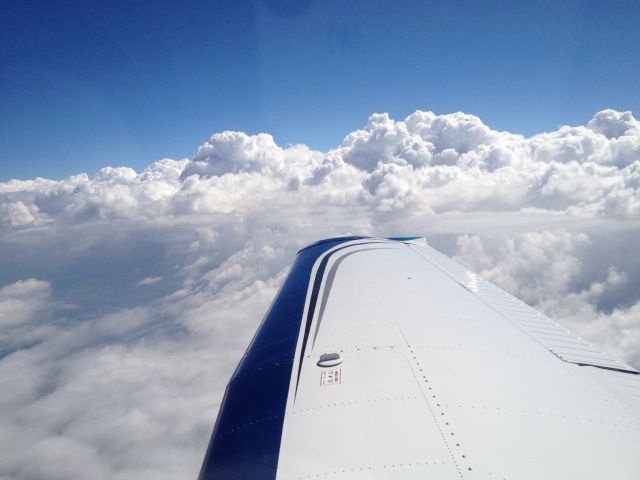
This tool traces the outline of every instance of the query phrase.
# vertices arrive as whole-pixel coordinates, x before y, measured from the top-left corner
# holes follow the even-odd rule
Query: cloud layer
[[[3,380],[0,423],[0,478],[23,479],[195,478],[227,380],[300,246],[322,237],[356,233],[382,236],[423,234],[436,247],[635,366],[640,365],[640,257],[633,252],[640,234],[640,123],[628,112],[603,110],[585,126],[565,127],[528,138],[491,129],[474,116],[462,113],[443,115],[419,111],[398,122],[383,114],[372,115],[364,127],[347,135],[340,146],[326,153],[301,145],[280,147],[269,134],[217,133],[199,148],[193,160],[160,160],[139,173],[127,167],[104,167],[92,178],[82,174],[59,181],[38,179],[0,183],[0,376]]]

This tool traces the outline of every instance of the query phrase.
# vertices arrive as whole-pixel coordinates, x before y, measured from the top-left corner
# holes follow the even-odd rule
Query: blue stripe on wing
[[[296,346],[301,324],[312,268],[318,257],[328,250],[341,243],[363,237],[342,237],[314,243],[299,252],[288,276],[261,324],[256,335],[228,384],[200,474],[200,480],[274,480],[276,475],[284,417]]]

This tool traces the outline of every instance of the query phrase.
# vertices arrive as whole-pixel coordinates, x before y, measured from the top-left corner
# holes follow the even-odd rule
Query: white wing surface
[[[424,240],[397,240],[362,238],[334,243],[317,254],[310,271],[289,374],[275,467],[256,478],[299,479],[572,479],[640,479],[640,376],[635,369],[607,355],[595,346],[429,247]],[[213,475],[205,478],[233,478]]]

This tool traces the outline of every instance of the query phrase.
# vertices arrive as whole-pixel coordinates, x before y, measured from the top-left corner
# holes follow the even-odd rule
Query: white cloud
[[[340,146],[325,153],[301,145],[279,147],[269,134],[217,133],[199,148],[194,160],[160,160],[139,173],[127,167],[106,167],[91,178],[83,173],[60,181],[39,179],[0,183],[0,376],[4,382],[0,394],[0,478],[24,479],[65,478],[196,478],[225,384],[300,246],[318,238],[352,233],[382,235],[426,234],[433,245],[631,363],[640,365],[640,256],[633,254],[640,232],[640,124],[630,113],[607,110],[597,113],[586,126],[566,127],[529,138],[489,129],[478,117],[461,113],[444,115],[418,111],[399,122],[384,114],[372,115],[365,127],[347,135]],[[54,473],[48,467],[53,460],[62,465]]]
[[[162,280],[162,277],[158,276],[154,276],[156,277],[146,277],[140,281],[135,285],[140,286],[152,285]]]
[[[27,323],[35,319],[51,296],[51,289],[48,282],[41,281],[34,279],[21,280],[0,288],[0,329]]]
[[[640,126],[630,111],[622,112],[618,112],[612,109],[608,109],[599,112],[594,116],[592,120],[587,123],[587,128],[608,138],[617,138],[623,135],[627,135],[631,136],[638,133]]]
[[[37,206],[33,204],[27,205],[20,201],[4,203],[0,206],[0,224],[5,224],[12,227],[21,227],[41,223],[43,219]]]

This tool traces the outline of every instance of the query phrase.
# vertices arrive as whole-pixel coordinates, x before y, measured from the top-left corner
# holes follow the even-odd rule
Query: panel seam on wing
[[[495,410],[504,413],[522,414],[526,415],[543,416],[551,417],[559,419],[563,419],[610,426],[609,427],[630,429],[640,431],[640,423],[638,423],[636,419],[629,419],[626,417],[621,417],[626,420],[630,420],[629,424],[621,424],[601,421],[589,418],[570,415],[566,415],[554,413],[547,411],[538,410],[534,411],[524,409],[520,410],[512,408],[501,407],[482,405],[470,405],[454,404],[452,405],[445,405],[445,408],[476,409],[481,410]]]
[[[422,397],[414,396],[399,396],[397,397],[384,397],[372,398],[365,400],[350,400],[339,402],[326,403],[315,407],[310,407],[302,409],[295,409],[290,412],[292,414],[298,414],[325,409],[342,407],[359,406],[357,405],[363,406],[367,404],[390,401],[403,401],[420,400]]]
[[[401,469],[416,467],[444,465],[448,465],[450,462],[442,460],[429,460],[431,461],[421,460],[422,461],[417,461],[405,463],[374,465],[369,465],[365,466],[344,468],[306,475],[297,476],[295,475],[287,477],[290,480],[298,480],[318,478],[332,478],[328,476],[330,475],[335,478],[335,476],[350,475],[357,472],[379,471]]]
[[[381,296],[383,298],[388,310],[393,318],[397,328],[413,358],[413,361],[401,352],[397,352],[404,356],[409,365],[412,374],[418,386],[436,427],[456,469],[460,478],[464,479],[463,471],[450,445],[438,418],[434,411],[427,393],[424,389],[423,383],[419,377],[417,371],[421,372],[424,382],[428,382],[419,363],[416,358],[411,345],[402,329],[399,321],[381,285],[374,269],[373,269],[367,256],[365,255],[366,263],[377,286]],[[454,435],[453,429],[450,427],[450,436]],[[432,392],[432,397],[436,400],[436,395]],[[467,466],[468,470],[472,470],[471,466]],[[415,368],[411,363],[415,362]],[[449,421],[445,424],[449,427]],[[428,387],[430,391],[433,387]],[[443,411],[440,416],[444,416]]]

